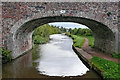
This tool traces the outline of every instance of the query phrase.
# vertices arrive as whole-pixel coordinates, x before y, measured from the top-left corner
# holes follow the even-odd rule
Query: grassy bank
[[[89,41],[89,46],[94,47],[94,37],[92,36],[87,36],[83,35],[85,36],[73,35],[68,32],[66,32],[66,35],[72,38],[74,43],[73,45],[76,47],[77,47],[81,48],[84,44],[85,43],[85,39],[86,37]]]
[[[82,43],[84,43],[84,41],[83,38],[87,38],[89,40],[89,46],[94,47],[94,37],[93,36],[94,36],[93,33],[90,29],[86,28],[86,29],[78,28],[78,29],[77,28],[72,29],[70,28],[68,31],[68,32],[66,32],[67,33],[67,35],[76,35],[77,37],[81,38],[81,40],[80,40],[81,42],[79,42],[77,41],[77,42],[75,46],[77,45],[78,46],[80,44],[80,46],[82,47]],[[81,44],[80,43],[81,43]]]
[[[91,63],[99,69],[99,70],[103,72],[103,77],[106,79],[111,79],[109,78],[116,80],[120,79],[120,74],[119,70],[120,64],[115,62],[106,60],[98,57],[93,57],[91,61],[93,62]]]
[[[86,38],[75,35],[71,35],[72,38],[74,43],[73,45],[80,48],[84,45],[85,39]]]
[[[94,46],[94,36],[80,36],[86,38],[89,40],[89,43],[87,44],[93,48]]]

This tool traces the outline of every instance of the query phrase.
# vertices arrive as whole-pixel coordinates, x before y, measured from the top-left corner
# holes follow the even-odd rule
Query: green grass
[[[85,39],[86,38],[75,35],[71,35],[72,38],[74,43],[73,45],[80,48],[82,47],[85,41]]]
[[[84,44],[85,40],[86,37],[89,41],[88,45],[92,47],[94,47],[94,37],[92,36],[81,36],[75,35],[71,35],[71,37],[72,37],[74,42],[74,46],[81,48]]]
[[[64,33],[68,36],[72,37],[72,38],[74,42],[74,46],[81,48],[84,44],[85,40],[86,37],[89,41],[88,45],[92,47],[93,49],[94,47],[94,36],[89,36],[81,35],[83,36],[79,35],[73,35],[68,32]]]
[[[89,46],[94,47],[94,37],[92,36],[85,36],[89,41]]]
[[[115,62],[106,60],[98,57],[93,57],[92,60],[92,64],[93,64],[100,70],[104,72],[103,75],[105,79],[107,79],[111,78],[116,79],[120,78],[120,73],[119,68],[120,70],[120,64]]]

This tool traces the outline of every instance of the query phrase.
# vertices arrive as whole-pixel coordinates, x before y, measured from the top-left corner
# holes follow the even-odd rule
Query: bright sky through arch
[[[71,29],[78,28],[89,28],[87,26],[80,24],[72,22],[52,22],[54,23],[49,23],[49,25],[52,25],[62,27],[60,26],[67,28],[73,28]]]

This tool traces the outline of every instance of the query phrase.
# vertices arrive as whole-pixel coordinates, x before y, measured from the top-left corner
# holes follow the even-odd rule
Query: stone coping
[[[119,0],[0,0],[3,2],[119,2]]]

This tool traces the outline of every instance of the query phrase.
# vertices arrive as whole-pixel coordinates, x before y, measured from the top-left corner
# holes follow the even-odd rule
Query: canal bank
[[[68,33],[66,33],[66,35],[72,38],[73,38],[74,44],[72,45],[76,47],[77,48],[73,51],[78,50],[75,52],[78,52],[77,56],[78,54],[79,58],[81,58],[84,63],[90,67],[92,68],[90,69],[94,68],[96,68],[92,70],[96,71],[102,78],[106,79],[110,79],[114,80],[112,79],[118,80],[120,79],[120,75],[119,77],[120,72],[119,71],[120,59],[115,58],[111,55],[108,54],[110,53],[104,53],[99,50],[95,48],[91,48],[89,45],[90,42],[91,44],[91,40],[88,39],[90,38],[84,38],[85,42],[82,41],[82,38],[76,35],[71,35]],[[83,45],[80,44],[84,43],[83,44]]]
[[[100,74],[101,79],[105,79],[103,77],[103,71],[102,71],[99,69],[93,64],[92,63],[91,59],[94,57],[83,50],[83,49],[75,47],[76,46],[72,46],[73,49],[78,56],[88,68],[94,70],[99,76]]]

